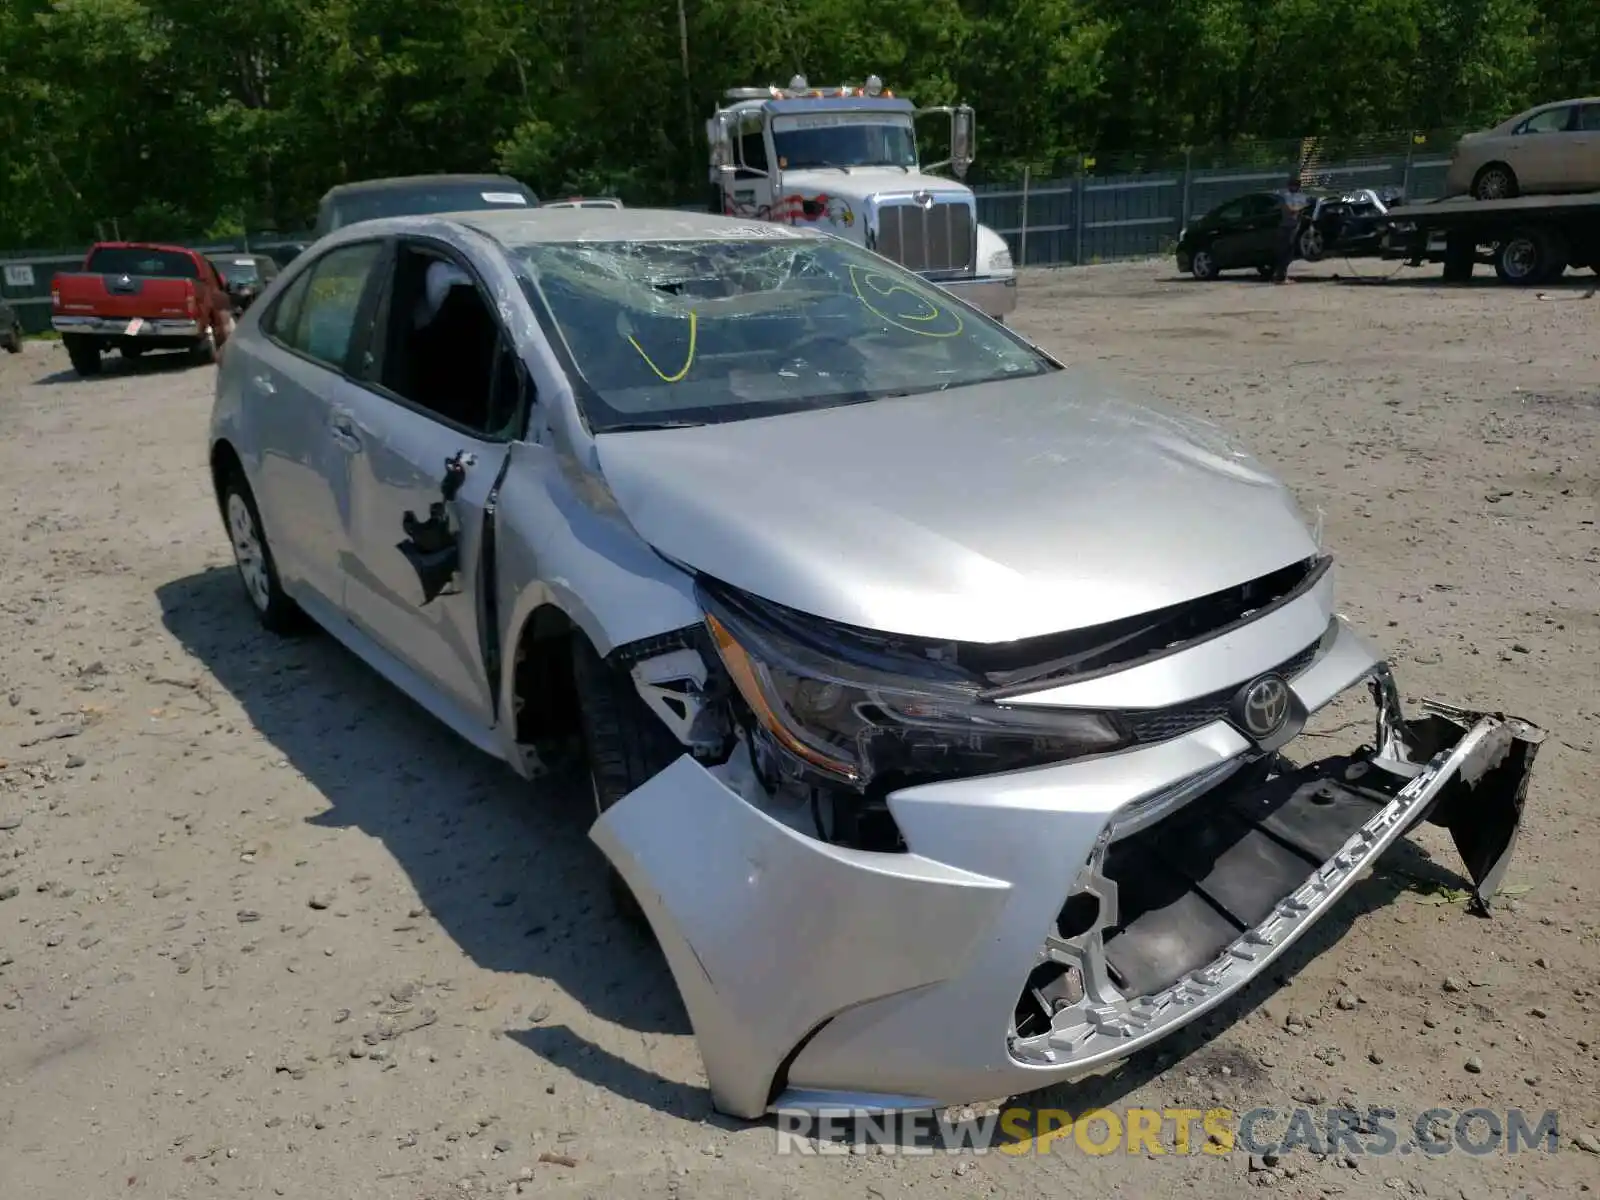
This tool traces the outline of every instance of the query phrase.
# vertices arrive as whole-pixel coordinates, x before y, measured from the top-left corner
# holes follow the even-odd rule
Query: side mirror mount
[[[706,126],[714,181],[725,182],[732,178],[736,170],[736,160],[731,129],[733,114],[726,111],[720,111],[707,121]]]
[[[950,123],[950,153],[947,158],[923,165],[922,170],[932,173],[948,166],[957,178],[964,178],[973,161],[975,144],[975,113],[970,105],[942,106],[918,109],[914,115],[919,118],[935,114],[948,116]]]
[[[951,167],[957,178],[964,178],[974,159],[975,145],[975,114],[972,106],[959,105],[951,113]]]

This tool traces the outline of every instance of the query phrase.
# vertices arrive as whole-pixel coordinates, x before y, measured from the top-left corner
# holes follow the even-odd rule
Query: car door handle
[[[336,409],[330,414],[329,425],[330,436],[342,446],[351,451],[359,451],[362,447],[362,442],[357,433],[352,415],[346,410]]]
[[[251,386],[257,391],[263,394],[272,395],[277,391],[269,376],[257,374],[251,378]]]

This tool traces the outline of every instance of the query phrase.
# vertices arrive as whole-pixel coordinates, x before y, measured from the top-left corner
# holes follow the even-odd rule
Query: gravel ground
[[[110,361],[104,378],[79,382],[51,343],[0,358],[0,564],[0,1195],[38,1197],[269,1195],[415,1200],[450,1195],[779,1198],[1230,1194],[1249,1183],[1287,1195],[1568,1196],[1600,1181],[1600,968],[1593,897],[1600,851],[1594,803],[1600,706],[1599,302],[1579,286],[1525,294],[1493,286],[1442,289],[1418,271],[1369,287],[1303,267],[1296,287],[1173,281],[1165,263],[1031,275],[1015,324],[1067,359],[1088,360],[1237,430],[1323,514],[1347,612],[1395,656],[1404,692],[1517,713],[1548,727],[1504,909],[1484,921],[1431,890],[1457,868],[1454,853],[1433,828],[1385,861],[1289,958],[1287,968],[1220,1016],[1106,1077],[1029,1100],[1045,1107],[1387,1105],[1403,1124],[1427,1107],[1558,1110],[1560,1152],[1422,1157],[1083,1154],[1067,1140],[1047,1155],[776,1157],[774,1129],[712,1116],[692,1039],[661,958],[612,917],[576,796],[531,788],[460,743],[323,636],[284,643],[258,633],[237,585],[203,466],[212,370]]]

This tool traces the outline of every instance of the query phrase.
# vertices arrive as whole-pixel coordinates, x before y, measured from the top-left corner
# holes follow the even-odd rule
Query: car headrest
[[[428,266],[425,277],[424,295],[419,303],[416,318],[416,325],[420,327],[428,324],[439,311],[451,289],[462,286],[471,287],[474,283],[464,270],[452,263],[442,260],[435,260]]]

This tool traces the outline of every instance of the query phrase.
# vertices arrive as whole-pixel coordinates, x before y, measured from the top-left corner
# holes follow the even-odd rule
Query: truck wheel
[[[1486,165],[1477,173],[1472,186],[1472,195],[1479,200],[1493,200],[1515,198],[1519,193],[1519,185],[1515,174],[1511,167],[1504,163],[1495,162]]]
[[[76,334],[65,334],[63,339],[72,367],[80,377],[88,377],[100,375],[102,365],[100,348],[91,338]]]
[[[1565,268],[1564,253],[1553,237],[1540,229],[1519,229],[1512,232],[1498,247],[1494,261],[1495,272],[1501,281],[1512,285],[1525,286],[1541,283],[1559,275]]]
[[[217,360],[217,342],[214,330],[208,327],[203,336],[195,344],[190,351],[191,360],[197,365],[205,365],[214,364]]]
[[[630,676],[607,665],[580,632],[572,637],[574,678],[582,733],[588,758],[593,799],[598,817],[686,752],[640,696]],[[621,876],[607,863],[608,881],[617,909],[631,924],[647,925],[642,909]]]
[[[271,632],[285,634],[293,631],[300,622],[301,613],[297,605],[282,589],[274,560],[266,539],[253,495],[240,470],[236,466],[225,476],[220,497],[224,516],[240,579],[262,626]]]

